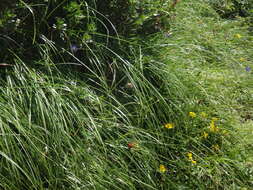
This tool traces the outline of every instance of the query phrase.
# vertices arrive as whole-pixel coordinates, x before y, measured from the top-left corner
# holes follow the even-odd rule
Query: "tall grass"
[[[40,60],[28,64],[16,56],[14,66],[6,67],[1,78],[0,99],[1,108],[0,113],[0,147],[0,187],[7,190],[34,189],[236,189],[252,187],[250,172],[236,155],[245,156],[234,144],[240,142],[234,133],[233,111],[235,105],[243,105],[231,100],[231,86],[239,81],[233,77],[234,82],[222,93],[218,87],[224,85],[212,71],[214,70],[231,72],[230,62],[240,56],[229,57],[229,49],[237,47],[241,42],[236,38],[231,41],[224,40],[225,46],[220,46],[224,34],[222,30],[216,32],[218,39],[206,40],[207,35],[216,27],[215,23],[232,36],[238,33],[238,25],[230,31],[226,21],[222,21],[214,10],[207,4],[197,0],[193,2],[185,2],[178,6],[178,15],[172,15],[171,31],[148,36],[141,45],[121,48],[130,50],[122,55],[119,50],[98,42],[81,42],[86,54],[80,55],[62,48],[70,61],[63,62],[55,61],[51,51],[57,50],[53,42],[43,36],[44,44],[40,46]],[[203,30],[198,23],[206,21],[207,25]],[[241,47],[240,53],[249,56]],[[247,89],[247,79],[242,84]],[[226,106],[232,102],[232,107]]]

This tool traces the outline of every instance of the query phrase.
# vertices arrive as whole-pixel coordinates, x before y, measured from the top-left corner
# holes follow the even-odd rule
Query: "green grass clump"
[[[38,44],[39,52],[38,59],[29,64],[12,54],[15,61],[10,65],[1,63],[0,114],[0,185],[1,189],[117,189],[252,189],[252,153],[249,149],[252,137],[252,87],[251,72],[251,60],[252,36],[248,35],[247,29],[243,27],[244,19],[230,20],[222,19],[208,3],[197,0],[178,2],[176,12],[171,12],[169,18],[170,30],[154,34],[138,39],[138,45],[121,38],[121,45],[110,45],[105,43],[80,41],[79,53],[65,48],[60,50],[53,42],[44,36],[44,44]],[[54,55],[64,55],[68,58],[58,59]],[[121,54],[124,49],[128,51]]]

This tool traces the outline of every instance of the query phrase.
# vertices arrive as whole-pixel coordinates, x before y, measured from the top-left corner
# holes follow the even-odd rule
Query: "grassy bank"
[[[129,41],[128,52],[121,55],[119,52],[101,44],[96,44],[94,49],[89,49],[92,45],[84,43],[85,48],[90,50],[88,57],[79,57],[72,51],[67,53],[71,58],[71,62],[54,62],[50,54],[50,43],[41,46],[41,59],[28,64],[17,57],[14,65],[1,67],[0,120],[1,137],[0,142],[1,167],[0,174],[0,187],[7,190],[34,189],[234,189],[252,189],[252,150],[251,152],[253,99],[252,60],[253,37],[249,35],[247,26],[241,17],[234,19],[222,19],[208,3],[197,1],[181,1],[168,17],[170,29],[138,39],[138,44]]]

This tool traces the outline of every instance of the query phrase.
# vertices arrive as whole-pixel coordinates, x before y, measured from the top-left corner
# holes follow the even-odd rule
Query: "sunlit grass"
[[[17,58],[14,66],[6,69],[1,79],[0,98],[0,132],[1,136],[0,143],[0,187],[7,190],[34,189],[239,189],[252,187],[252,171],[248,167],[252,166],[251,152],[244,145],[249,146],[251,141],[252,100],[251,73],[244,69],[251,61],[251,55],[248,49],[253,47],[251,43],[244,44],[245,40],[251,39],[244,28],[240,28],[239,20],[222,20],[208,4],[196,0],[197,2],[183,1],[177,6],[177,13],[171,21],[171,35],[155,34],[138,47],[131,47],[129,57],[119,55],[109,47],[99,44],[94,48],[88,44],[84,44],[89,50],[89,63],[84,61],[70,52],[66,53],[73,59],[73,63],[52,63],[49,53],[51,47],[48,43],[41,47],[41,60],[32,68]],[[113,63],[108,63],[107,55],[112,56]]]

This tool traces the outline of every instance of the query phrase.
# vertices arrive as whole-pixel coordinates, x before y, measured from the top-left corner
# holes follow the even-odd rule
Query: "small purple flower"
[[[250,72],[251,71],[251,67],[250,66],[246,66],[245,68],[246,72]]]
[[[73,44],[73,46],[72,44],[70,48],[72,52],[72,53],[76,53],[78,50],[79,49],[77,45]]]

